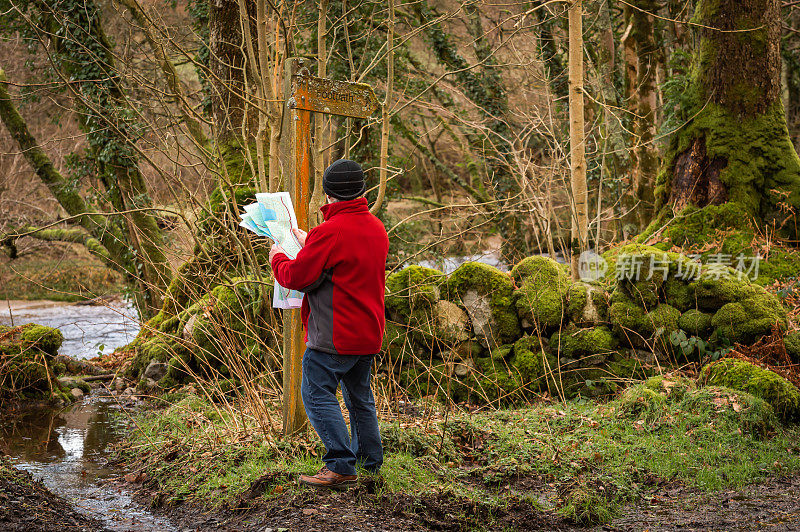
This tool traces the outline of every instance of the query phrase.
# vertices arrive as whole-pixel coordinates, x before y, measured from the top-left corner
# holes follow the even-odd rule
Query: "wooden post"
[[[331,80],[312,76],[308,69],[313,61],[303,58],[290,58],[285,63],[285,75],[283,91],[286,98],[281,131],[281,156],[283,180],[292,198],[299,227],[306,231],[309,226],[309,185],[313,166],[311,147],[311,113],[328,114],[365,118],[372,115],[380,106],[371,87],[362,83],[335,82]],[[305,346],[299,310],[285,310],[283,317],[283,433],[289,435],[304,429],[307,420],[300,395],[302,373],[302,362]]]
[[[287,107],[284,111],[284,124],[282,136],[282,152],[284,180],[292,198],[299,227],[305,230],[308,226],[308,196],[310,172],[310,111],[291,109]],[[283,434],[288,435],[294,434],[304,429],[307,420],[300,393],[302,374],[302,359],[305,349],[304,337],[300,313],[299,309],[283,310]],[[284,94],[288,97],[292,94],[291,83],[292,76],[300,69],[307,66],[311,62],[302,58],[290,58],[285,64]]]

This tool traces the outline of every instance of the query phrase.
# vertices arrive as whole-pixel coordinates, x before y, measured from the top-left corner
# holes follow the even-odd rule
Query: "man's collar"
[[[365,196],[351,200],[341,201],[324,205],[320,208],[325,221],[338,214],[343,213],[350,213],[368,211],[368,204]]]

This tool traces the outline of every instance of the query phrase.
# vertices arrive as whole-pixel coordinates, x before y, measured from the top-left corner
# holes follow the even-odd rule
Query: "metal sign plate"
[[[291,108],[315,112],[359,118],[366,118],[372,115],[381,108],[372,88],[367,84],[333,80],[311,76],[307,74],[301,74],[292,77],[293,93],[287,104]]]

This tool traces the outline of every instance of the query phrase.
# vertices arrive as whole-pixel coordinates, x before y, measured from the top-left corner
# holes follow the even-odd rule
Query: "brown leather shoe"
[[[305,475],[300,475],[299,480],[300,484],[304,484],[312,487],[334,489],[340,490],[345,489],[356,484],[357,479],[357,475],[341,475],[330,470],[324,465],[321,470],[315,475],[311,476]]]

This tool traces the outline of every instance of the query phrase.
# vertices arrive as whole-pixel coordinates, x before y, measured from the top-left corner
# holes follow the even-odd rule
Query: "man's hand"
[[[300,229],[292,229],[293,234],[294,234],[298,241],[301,247],[304,247],[306,242],[307,232]]]
[[[278,244],[273,244],[271,247],[269,255],[269,259],[270,263],[272,262],[274,257],[278,254],[281,253],[285,254],[286,253],[284,249]]]

